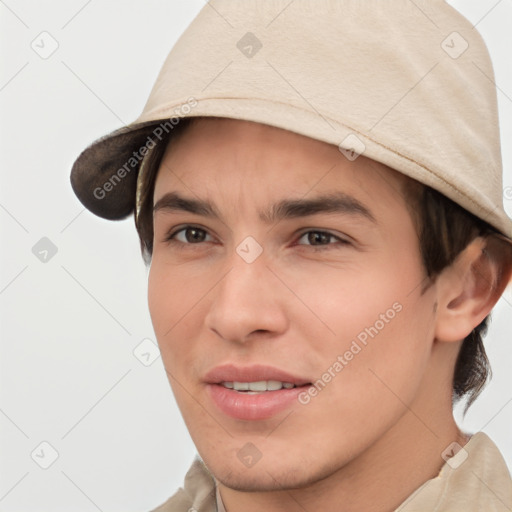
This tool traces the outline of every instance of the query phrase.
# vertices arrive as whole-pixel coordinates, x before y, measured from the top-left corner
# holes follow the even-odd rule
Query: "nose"
[[[229,270],[213,290],[210,308],[205,318],[206,327],[213,331],[222,339],[232,342],[245,343],[254,338],[265,337],[272,337],[285,332],[288,326],[288,319],[285,311],[286,289],[267,266],[265,259],[262,254],[256,261],[248,263],[235,253],[229,262]]]

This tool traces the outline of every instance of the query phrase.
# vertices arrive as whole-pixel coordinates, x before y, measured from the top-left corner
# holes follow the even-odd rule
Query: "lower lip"
[[[289,407],[308,386],[302,386],[289,389],[284,389],[273,391],[269,391],[256,394],[250,394],[229,389],[219,384],[208,384],[207,387],[208,392],[213,401],[222,412],[227,415],[234,418],[244,420],[262,420],[270,418]]]

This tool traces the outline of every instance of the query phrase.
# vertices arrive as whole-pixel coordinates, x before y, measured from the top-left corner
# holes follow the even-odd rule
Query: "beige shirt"
[[[464,447],[444,464],[436,477],[427,481],[409,496],[406,501],[394,512],[512,512],[512,480],[505,461],[493,441],[484,432],[477,432]],[[172,497],[152,512],[226,512],[213,477],[208,471],[200,459],[196,459],[187,473],[184,484]]]

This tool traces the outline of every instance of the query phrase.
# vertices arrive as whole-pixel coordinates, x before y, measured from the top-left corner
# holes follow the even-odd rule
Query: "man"
[[[430,511],[511,510],[512,482],[502,455],[485,433],[463,433],[453,419],[453,404],[464,397],[469,407],[488,378],[482,339],[488,316],[512,277],[512,223],[503,210],[498,120],[491,62],[481,38],[465,19],[443,1],[246,1],[226,0],[207,4],[170,52],[141,117],[133,124],[103,138],[84,151],[73,167],[72,184],[80,200],[93,212],[110,220],[134,214],[144,258],[150,264],[148,306],[169,381],[199,455],[182,488],[157,511],[315,510]]]

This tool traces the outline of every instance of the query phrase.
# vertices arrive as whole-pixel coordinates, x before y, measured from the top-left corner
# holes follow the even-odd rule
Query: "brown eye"
[[[327,232],[317,231],[308,231],[300,237],[299,241],[305,238],[309,245],[328,245],[332,239],[340,240],[339,238]]]
[[[195,244],[206,241],[205,240],[208,235],[206,231],[200,228],[192,226],[187,226],[169,235],[166,239],[168,241],[175,241],[180,242],[186,244]]]
[[[346,240],[328,232],[311,230],[303,233],[300,237],[298,241],[298,245],[307,246],[312,246],[316,250],[328,249],[343,246],[349,245],[351,243]],[[305,244],[300,242],[305,240]]]
[[[331,238],[334,236],[324,232],[317,232],[313,231],[306,234],[307,236],[308,242],[312,245],[323,245],[328,244]]]
[[[185,234],[185,238],[187,242],[191,243],[204,241],[204,240],[206,236],[206,232],[203,230],[196,228],[187,228],[184,230]]]

